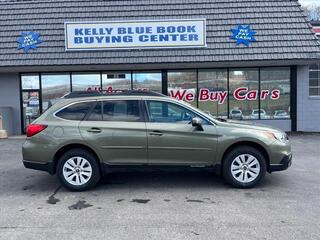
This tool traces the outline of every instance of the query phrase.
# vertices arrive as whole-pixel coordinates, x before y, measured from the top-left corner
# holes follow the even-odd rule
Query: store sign
[[[42,42],[39,37],[40,37],[40,33],[36,33],[31,31],[29,32],[22,32],[22,36],[21,37],[17,39],[18,45],[18,49],[23,49],[25,53],[29,53],[27,52],[31,49],[36,49],[38,44],[39,44]]]
[[[219,104],[223,104],[227,101],[228,93],[227,91],[212,91],[206,88],[200,88],[199,91],[198,102],[216,102]],[[169,96],[178,100],[189,102],[194,102],[196,99],[196,91],[193,89],[170,89],[169,92]],[[234,90],[233,95],[234,99],[241,101],[247,100],[250,101],[254,101],[258,99],[259,94],[259,90],[250,90],[246,87],[239,87]],[[265,99],[278,100],[280,97],[280,93],[281,93],[279,89],[268,90],[260,89],[260,100],[267,100]],[[112,86],[108,86],[104,89],[97,87],[92,86],[87,88],[87,91],[95,91],[116,92],[120,92],[124,90],[113,88]],[[137,90],[149,90],[145,88],[143,89],[134,89]]]
[[[199,89],[199,93],[198,102],[205,102],[209,101],[214,102],[218,102],[218,104],[223,104],[227,101],[228,91],[211,91],[206,88]],[[240,87],[235,89],[233,93],[234,98],[239,101],[249,100],[250,101],[257,100],[259,95],[259,90],[250,90],[245,87]],[[176,99],[181,100],[188,102],[193,102],[196,98],[196,93],[193,89],[189,90],[184,90],[180,89],[178,90],[170,90],[169,93],[170,96]],[[276,100],[280,98],[280,90],[276,89],[272,90],[260,90],[260,99],[265,101],[268,97],[272,100]]]
[[[66,51],[81,50],[96,50],[142,48],[178,48],[201,47],[206,47],[206,19],[193,19],[191,20],[173,20],[155,21],[151,20],[141,21],[126,21],[104,22],[69,22],[65,23],[65,31]]]
[[[245,44],[243,45],[249,46],[250,42],[255,42],[256,40],[253,36],[257,33],[251,30],[249,25],[240,25],[235,29],[231,29],[232,34],[234,34],[229,38],[236,40],[236,45]]]
[[[110,85],[111,86],[107,86],[104,88],[99,87],[101,86],[97,87],[99,86],[91,86],[87,87],[86,91],[91,92],[89,91],[94,91],[94,92],[96,91],[110,93],[114,93],[121,92],[129,90],[130,89],[120,89],[114,88]],[[146,88],[137,88],[133,90],[142,91],[147,91],[150,89]]]
[[[320,27],[313,27],[313,30],[317,36],[320,36]]]

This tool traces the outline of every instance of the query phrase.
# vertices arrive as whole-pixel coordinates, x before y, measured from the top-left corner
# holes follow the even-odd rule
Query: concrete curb
[[[26,139],[26,135],[19,135],[17,136],[9,136],[8,139]]]

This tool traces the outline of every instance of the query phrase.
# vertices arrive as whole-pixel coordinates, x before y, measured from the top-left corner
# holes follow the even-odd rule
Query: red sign
[[[227,99],[228,93],[227,91],[211,91],[206,88],[200,88],[199,93],[198,102],[205,102],[209,101],[214,102],[218,102],[218,104],[224,104]],[[233,93],[234,98],[239,101],[249,100],[250,101],[257,100],[258,96],[258,90],[250,90],[246,87],[240,87],[235,89]],[[170,90],[168,95],[176,99],[181,100],[188,102],[193,102],[196,98],[196,91],[193,89],[179,89],[175,90]],[[272,90],[266,90],[262,89],[260,92],[260,99],[265,101],[268,97],[272,100],[276,100],[280,98],[280,90],[276,89]],[[112,86],[109,86],[103,91],[108,92],[119,92],[123,91],[118,89],[113,89]],[[101,91],[101,88],[93,87],[89,87],[86,91]],[[139,90],[148,90],[146,89],[136,89]]]
[[[218,102],[218,104],[223,104],[227,100],[228,92],[226,91],[211,91],[206,88],[201,88],[199,91],[198,101],[203,102],[207,101]],[[250,90],[246,87],[240,87],[235,89],[233,93],[233,97],[237,100],[241,101],[246,100],[252,101],[257,100],[258,96],[258,90]],[[169,95],[174,98],[188,102],[192,102],[196,99],[196,94],[194,90],[187,90],[180,89],[176,90],[170,90]],[[260,90],[260,99],[263,100],[267,99],[268,97],[272,100],[276,100],[280,98],[280,90],[276,89],[272,90]]]
[[[315,35],[320,35],[320,27],[313,27],[313,31],[317,34]]]
[[[127,90],[125,89],[115,89],[111,86],[107,86],[105,89],[101,89],[101,87],[88,87],[86,91],[100,91],[109,93],[116,92],[122,92]],[[133,89],[135,90],[142,91],[146,91],[149,89],[143,88],[137,88],[139,89]]]

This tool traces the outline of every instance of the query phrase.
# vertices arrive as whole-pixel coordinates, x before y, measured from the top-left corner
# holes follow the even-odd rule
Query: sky
[[[305,6],[303,5],[308,5],[312,4],[319,5],[320,7],[320,0],[300,0],[298,1],[302,4],[301,5]]]

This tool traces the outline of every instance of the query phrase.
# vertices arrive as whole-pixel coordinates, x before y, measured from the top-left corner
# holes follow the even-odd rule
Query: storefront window
[[[259,116],[263,119],[290,119],[290,67],[278,67],[276,68],[261,68],[261,82],[260,99],[261,109],[264,113]]]
[[[70,75],[68,74],[41,74],[42,96],[42,104],[43,112],[48,109],[51,105],[55,103],[57,99],[61,98],[61,97],[70,92]]]
[[[228,105],[227,72],[226,68],[219,70],[198,70],[198,90],[199,94],[198,101],[199,108],[215,117],[227,118],[228,114]]]
[[[101,88],[100,73],[73,73],[72,76],[72,91],[89,91],[100,90]]]
[[[124,73],[126,72],[120,73],[113,72],[110,72],[106,73],[102,73],[102,89],[108,91],[126,90],[130,90],[131,88],[131,73]]]
[[[193,70],[168,70],[167,77],[168,94],[172,97],[189,103],[199,108],[215,117],[241,120],[258,119],[290,119],[290,67],[264,67],[260,68],[203,69]],[[21,75],[21,86],[23,123],[24,127],[38,117],[40,113],[44,112],[58,99],[71,91],[83,91],[102,90],[126,90],[135,89],[162,92],[162,74],[160,71],[146,72],[141,72],[119,71],[121,72],[73,73],[49,73],[39,74],[29,73]],[[310,66],[309,92],[310,96],[320,96],[320,63]]]
[[[193,105],[193,106],[197,106],[197,72],[194,70],[189,70],[185,71],[168,71],[168,95],[174,98],[185,101]]]
[[[309,71],[309,96],[320,96],[320,63],[316,64],[314,64],[310,66]]]
[[[162,92],[162,74],[159,72],[149,72],[151,73],[136,72],[135,74],[134,72],[132,76],[133,80],[133,89],[138,90],[147,90],[159,92]]]
[[[25,74],[21,76],[21,85],[23,90],[26,90],[39,89],[39,75],[37,74]]]
[[[245,119],[259,119],[259,102],[258,98],[259,86],[259,73],[258,69],[252,68],[254,69],[230,69],[229,82],[230,93],[229,94],[229,102],[230,106],[229,118],[234,119],[240,120]],[[264,114],[261,109],[260,114]]]

